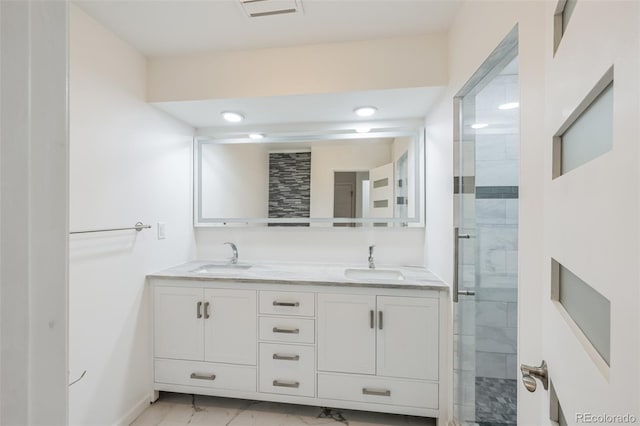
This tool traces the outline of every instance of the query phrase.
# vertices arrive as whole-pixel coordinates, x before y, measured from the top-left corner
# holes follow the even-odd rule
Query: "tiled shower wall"
[[[503,379],[517,379],[517,296],[518,274],[518,177],[519,158],[518,110],[514,109],[500,115],[504,127],[475,135],[475,205],[476,247],[478,251],[475,256],[476,318],[476,376]],[[517,99],[517,75],[500,75],[476,97],[476,115],[482,115],[484,111],[495,111],[497,106]]]

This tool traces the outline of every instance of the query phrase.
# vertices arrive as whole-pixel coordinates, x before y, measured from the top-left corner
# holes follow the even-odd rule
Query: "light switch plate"
[[[157,239],[160,240],[165,239],[166,237],[165,231],[166,225],[166,223],[162,222],[158,222],[157,225]]]

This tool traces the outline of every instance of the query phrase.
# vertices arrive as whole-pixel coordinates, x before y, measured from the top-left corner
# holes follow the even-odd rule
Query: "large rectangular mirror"
[[[424,198],[424,142],[422,130],[412,129],[359,134],[353,132],[298,136],[272,136],[258,141],[241,138],[196,137],[194,151],[195,197],[195,226],[226,226],[241,225],[270,226],[325,226],[358,227],[423,226]]]

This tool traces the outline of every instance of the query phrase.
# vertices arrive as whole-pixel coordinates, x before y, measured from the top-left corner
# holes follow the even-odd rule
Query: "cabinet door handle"
[[[373,389],[363,388],[361,392],[365,395],[386,396],[388,396],[387,397],[391,395],[391,391],[390,390],[378,389]]]
[[[207,380],[211,380],[211,381],[215,380],[216,376],[215,374],[208,375],[204,375],[195,373],[191,373],[190,378],[192,379]]]
[[[375,314],[374,310],[370,310],[370,328],[373,329],[375,328]]]
[[[300,357],[299,355],[291,355],[273,354],[273,359],[276,360],[280,360],[297,361],[301,358]]]
[[[378,325],[380,330],[384,329],[383,328],[383,313],[382,311],[378,311]]]
[[[284,387],[295,388],[299,388],[299,382],[292,381],[288,381],[274,380],[273,382],[273,386]]]
[[[287,328],[273,327],[272,331],[275,333],[284,333],[295,334],[299,334],[299,329],[297,328]]]
[[[197,303],[197,317],[198,319],[202,318],[201,308],[202,306],[202,302],[200,301],[198,302]]]
[[[294,301],[279,301],[275,300],[274,302],[273,300],[273,306],[277,306],[294,307],[298,307],[300,306],[300,302]]]
[[[210,303],[208,302],[207,301],[204,305],[204,315],[205,319],[206,319],[210,318],[209,311],[209,307]]]

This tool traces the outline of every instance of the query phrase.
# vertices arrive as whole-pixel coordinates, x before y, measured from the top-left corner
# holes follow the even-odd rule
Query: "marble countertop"
[[[396,288],[434,290],[448,290],[449,286],[424,267],[381,265],[375,270],[384,271],[400,271],[405,278],[401,280],[392,279],[350,278],[345,277],[345,269],[367,270],[367,265],[295,263],[248,263],[240,262],[240,265],[251,265],[246,269],[233,269],[224,267],[208,272],[196,272],[211,264],[224,265],[227,261],[211,260],[213,261],[193,261],[151,274],[147,275],[148,278],[159,279],[180,279],[204,281],[220,281],[259,282],[271,284],[285,284],[368,287]]]

